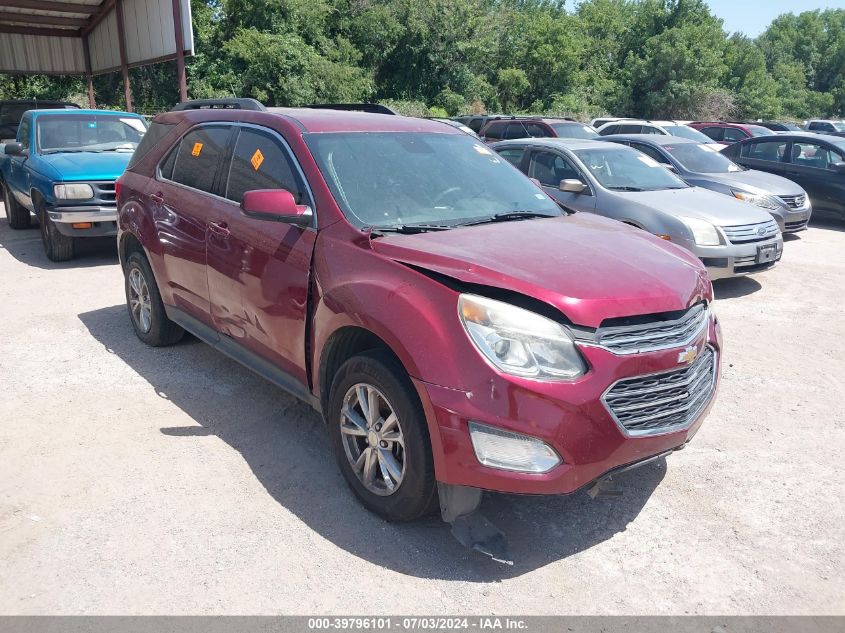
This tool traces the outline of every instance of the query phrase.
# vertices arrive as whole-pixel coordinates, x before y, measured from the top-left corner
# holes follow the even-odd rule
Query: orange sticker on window
[[[203,144],[204,143],[196,142],[193,146],[191,154],[196,157],[200,155],[202,150]]]
[[[263,162],[264,161],[264,157],[259,148],[255,152],[252,156],[250,161],[255,171],[257,171]]]

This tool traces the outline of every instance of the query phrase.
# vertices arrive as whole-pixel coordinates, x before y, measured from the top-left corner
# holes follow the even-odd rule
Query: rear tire
[[[153,347],[168,346],[176,343],[184,336],[184,330],[174,322],[168,318],[153,274],[145,255],[135,251],[128,258],[124,268],[126,300],[130,319],[136,334],[141,341]]]
[[[37,201],[36,205],[40,226],[40,231],[43,245],[47,256],[51,261],[58,262],[66,261],[72,259],[74,255],[74,241],[72,237],[64,235],[59,232],[55,224],[49,217],[47,211],[43,204]]]
[[[4,202],[6,213],[8,223],[12,229],[27,229],[31,224],[31,215],[28,209],[19,204],[12,194],[8,186],[2,184]]]
[[[381,350],[374,350],[351,358],[342,365],[332,382],[326,419],[338,465],[347,483],[366,508],[390,521],[410,521],[431,512],[437,507],[438,501],[429,433],[426,418],[418,396],[405,370],[391,353]],[[371,392],[375,394],[372,401],[367,398]],[[365,408],[360,405],[362,399],[367,402]],[[367,415],[369,409],[376,413]]]

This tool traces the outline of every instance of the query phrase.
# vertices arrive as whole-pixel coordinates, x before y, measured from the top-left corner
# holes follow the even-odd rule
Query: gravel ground
[[[133,336],[124,305],[122,281],[112,241],[91,243],[75,261],[56,265],[45,259],[36,228],[15,232],[0,220],[0,614],[409,614],[413,613],[540,614],[845,614],[842,451],[845,447],[845,339],[837,329],[845,323],[845,224],[820,224],[787,241],[783,263],[768,273],[718,284],[716,309],[722,320],[727,345],[721,394],[707,422],[688,448],[663,462],[621,476],[622,499],[592,501],[584,494],[550,499],[489,495],[485,511],[509,536],[516,564],[505,567],[462,549],[437,518],[404,525],[387,524],[364,511],[348,492],[334,464],[321,420],[313,411],[193,338],[169,349],[148,349]]]

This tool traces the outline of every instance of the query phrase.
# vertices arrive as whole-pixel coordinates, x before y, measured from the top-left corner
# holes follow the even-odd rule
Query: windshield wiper
[[[455,227],[451,225],[409,224],[399,224],[401,225],[383,226],[373,226],[369,227],[372,236],[378,236],[386,233],[415,234],[431,231],[441,231],[448,230]]]
[[[560,216],[537,212],[527,211],[511,211],[498,213],[488,217],[461,223],[458,226],[470,226],[489,223],[502,222],[518,220],[541,218],[552,218]]]
[[[627,186],[618,186],[616,187],[607,187],[611,190],[615,191],[636,192],[642,192],[647,190],[639,187]]]
[[[60,149],[59,148],[55,149],[46,150],[42,151],[42,155],[60,153],[100,153],[104,150],[83,149],[73,148]]]

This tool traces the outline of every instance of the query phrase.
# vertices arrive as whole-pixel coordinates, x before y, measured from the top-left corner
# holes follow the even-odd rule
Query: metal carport
[[[176,60],[180,102],[188,99],[184,57],[193,53],[190,0],[0,0],[0,74],[86,75],[88,82],[89,104],[94,108],[95,100],[92,76],[121,70],[127,109],[133,110],[128,68],[172,60]]]

